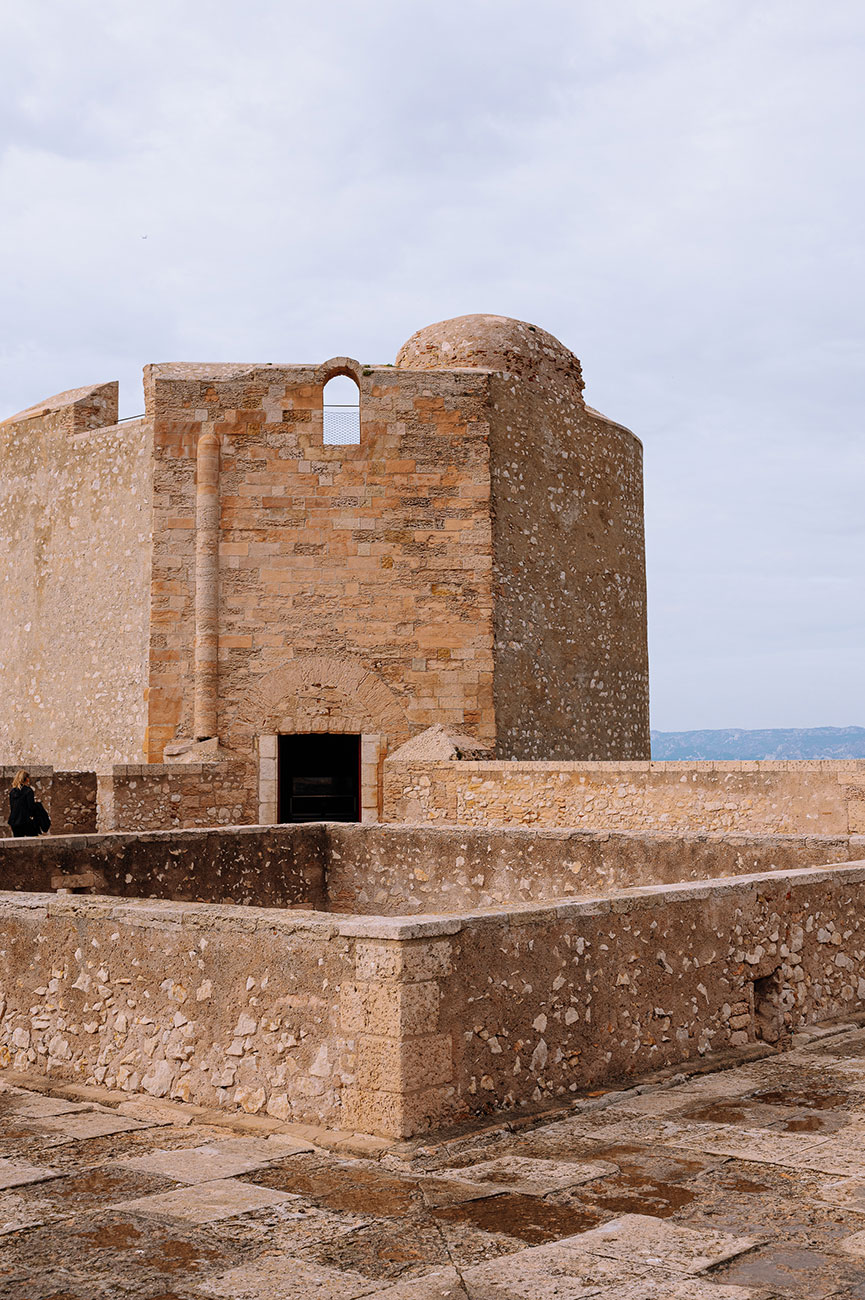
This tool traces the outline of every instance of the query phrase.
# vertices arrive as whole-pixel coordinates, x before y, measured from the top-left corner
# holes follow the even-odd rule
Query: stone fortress
[[[579,360],[548,333],[506,318],[474,315],[421,330],[402,347],[393,366],[366,366],[342,356],[318,365],[152,365],[145,368],[145,416],[118,424],[116,384],[65,393],[2,424],[0,529],[9,563],[5,577],[0,682],[7,705],[0,757],[108,772],[112,765],[220,755],[243,764],[236,792],[250,821],[277,821],[276,736],[362,736],[363,810],[377,818],[383,756],[436,723],[503,759],[625,760],[649,758],[641,445],[628,431],[585,406]],[[327,441],[325,385],[336,375],[353,379],[359,399],[359,441]]]
[[[118,422],[116,384],[68,391],[0,424],[0,528],[4,557],[0,652],[2,776],[26,761],[55,823],[48,839],[0,843],[0,1068],[44,1073],[98,1088],[241,1110],[270,1118],[405,1137],[489,1111],[547,1104],[587,1088],[732,1047],[782,1041],[797,1025],[858,1011],[864,998],[865,763],[654,764],[650,761],[641,446],[629,431],[586,406],[579,360],[538,327],[496,316],[467,316],[421,329],[399,350],[395,365],[368,366],[340,356],[318,365],[155,365],[145,368],[145,415]],[[349,383],[355,402],[332,404],[331,382]]]

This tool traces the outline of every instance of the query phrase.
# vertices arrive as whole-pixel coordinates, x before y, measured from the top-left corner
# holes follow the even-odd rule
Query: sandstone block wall
[[[201,827],[251,825],[258,821],[258,793],[255,772],[251,763],[235,762],[187,764],[144,764],[115,766],[110,779],[112,829],[119,831],[143,831]]]
[[[104,770],[113,763],[140,759],[144,737],[146,672],[149,617],[152,441],[146,420],[117,422],[117,384],[109,384],[67,392],[0,424],[0,546],[5,558],[0,589],[0,693],[4,702],[0,728],[0,762],[16,765],[47,762],[56,768]]]
[[[323,445],[321,391],[333,367],[155,366],[146,374],[146,394],[155,429],[155,526],[150,688],[149,757],[158,761],[166,741],[193,734],[196,546],[196,449],[200,438],[214,434],[219,442],[219,583],[218,732],[224,744],[246,757],[254,754],[256,736],[309,731],[381,733],[394,745],[436,721],[461,728],[492,742],[495,732],[492,702],[492,613],[486,375],[467,372],[417,376],[391,368],[350,365],[361,389],[362,442],[351,446]]]
[[[856,834],[865,832],[865,761],[714,763],[554,763],[402,762],[395,757],[384,764],[383,821],[497,826],[512,825],[690,833],[709,832],[771,834]]]

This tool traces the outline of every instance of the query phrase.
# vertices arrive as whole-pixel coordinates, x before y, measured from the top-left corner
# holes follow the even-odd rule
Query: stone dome
[[[581,390],[583,386],[580,362],[576,356],[551,334],[529,323],[498,315],[471,314],[436,323],[417,331],[399,350],[395,361],[398,367],[417,370],[434,370],[469,367],[524,377],[569,375]]]

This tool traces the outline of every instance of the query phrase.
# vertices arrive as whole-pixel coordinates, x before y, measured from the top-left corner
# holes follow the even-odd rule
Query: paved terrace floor
[[[4,1300],[200,1300],[361,1300],[702,1300],[865,1298],[865,1028],[838,1028],[798,1036],[792,1051],[584,1099],[553,1118],[521,1117],[510,1124],[397,1146],[143,1099],[69,1100],[88,1091],[70,1086],[22,1088],[7,1074],[0,1086],[0,1293]]]

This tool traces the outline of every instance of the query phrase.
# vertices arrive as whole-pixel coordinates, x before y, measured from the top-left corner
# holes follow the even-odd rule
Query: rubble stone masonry
[[[52,1077],[397,1137],[408,1136],[469,1116],[565,1097],[578,1090],[759,1039],[772,1043],[799,1025],[860,1009],[865,995],[865,864],[860,863],[625,891],[609,896],[435,918],[367,918],[202,904],[10,893],[0,896],[0,1068],[39,1069]]]
[[[402,762],[397,754],[384,765],[384,821],[482,826],[562,827],[656,832],[847,835],[865,833],[865,761],[590,763],[495,763],[463,761]]]

